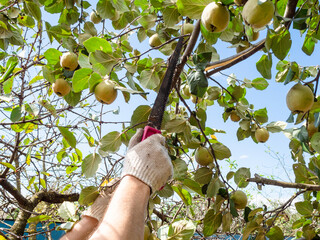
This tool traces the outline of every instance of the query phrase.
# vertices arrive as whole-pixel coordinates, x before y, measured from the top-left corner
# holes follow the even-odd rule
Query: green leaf
[[[138,21],[145,30],[150,29],[154,27],[157,19],[157,16],[154,14],[147,14],[149,15],[142,16]]]
[[[203,70],[205,69],[209,62],[210,64],[212,57],[212,52],[201,52],[201,53],[193,55],[192,60],[196,66],[196,69]],[[220,87],[215,87],[218,88]],[[220,91],[221,93],[221,88]],[[212,88],[214,88],[213,86]]]
[[[186,16],[192,19],[200,19],[202,13],[204,9],[208,4],[212,2],[212,0],[178,0],[176,4],[177,4],[178,10],[179,11],[181,15]]]
[[[185,178],[183,181],[184,186],[197,193],[202,196],[204,196],[202,192],[200,184],[193,180],[188,178]]]
[[[95,176],[96,172],[98,169],[99,165],[101,162],[101,158],[99,154],[97,154],[93,153],[86,156],[83,160],[82,165],[81,163],[82,173],[87,177],[85,178],[90,178],[94,176]]]
[[[243,230],[243,234],[242,238],[243,240],[247,240],[249,236],[251,233],[259,228],[259,224],[255,221],[254,220],[249,222],[248,222],[244,229]]]
[[[92,186],[88,186],[90,187],[86,187],[81,190],[78,201],[80,205],[83,205],[88,206],[92,204],[99,195],[98,188],[99,187]]]
[[[57,25],[57,26],[53,26],[48,29],[47,32],[49,32],[48,35],[49,35],[49,33],[58,41],[61,41],[62,36],[63,37],[67,37],[72,35],[70,29],[63,28],[66,26],[64,24],[63,26]]]
[[[212,197],[216,196],[216,195],[219,191],[220,186],[221,188],[221,183],[219,179],[217,178],[213,178],[210,182],[207,189],[207,194],[206,192],[207,197]]]
[[[246,208],[247,210],[248,216],[247,214],[247,218],[250,222],[253,218],[254,220],[255,215],[258,213],[263,211],[263,208],[259,208],[252,210],[250,208]]]
[[[121,133],[117,132],[118,131],[114,131],[107,134],[102,138],[101,137],[100,144],[100,150],[104,151],[105,152],[117,152],[119,149],[122,143],[121,140]]]
[[[73,7],[72,9],[64,9],[60,15],[60,17],[58,21],[58,23],[72,25],[76,23],[79,19],[80,14],[77,7]]]
[[[91,74],[88,80],[88,81],[90,92],[94,92],[95,86],[100,83],[102,78],[101,77],[99,74],[94,72],[94,73]]]
[[[9,78],[12,73],[17,65],[18,63],[18,58],[16,57],[10,57],[7,61],[6,65],[6,69],[5,73],[1,76],[0,80],[0,84],[1,83]]]
[[[140,75],[139,80],[141,84],[144,88],[150,89],[154,89],[158,87],[160,83],[160,80],[159,75],[155,68],[151,69],[147,69],[142,71]]]
[[[105,53],[112,53],[112,48],[110,43],[106,40],[102,38],[96,37],[92,37],[87,40],[83,42],[83,46],[84,45],[88,52],[94,52],[97,50],[99,50]]]
[[[135,126],[140,123],[144,123],[145,124],[141,124],[137,127],[144,127],[146,124],[151,111],[151,107],[147,105],[139,105],[134,111],[132,116],[131,117],[131,126]]]
[[[176,221],[169,226],[168,235],[168,236],[167,240],[188,240],[192,238],[194,234],[196,229],[196,225],[190,220],[178,220],[180,221]]]
[[[310,141],[312,148],[319,153],[320,153],[320,134],[319,132],[315,132]]]
[[[209,209],[204,218],[204,224],[203,233],[205,237],[211,236],[211,235],[215,233],[220,226],[222,222],[222,214],[221,212],[215,213],[216,212],[212,209]]]
[[[222,160],[226,158],[229,158],[231,156],[231,152],[230,149],[221,143],[216,143],[212,144],[212,147],[214,151],[214,156],[215,154],[216,159]]]
[[[246,179],[251,177],[250,169],[248,168],[247,168],[241,167],[243,168],[239,168],[236,172],[234,176],[234,180],[238,187],[243,188],[244,188],[250,183],[246,181]]]
[[[297,229],[301,227],[302,227],[305,221],[304,219],[300,219],[292,223],[292,229]]]
[[[271,79],[272,75],[271,71],[272,65],[272,58],[271,54],[264,54],[264,56],[263,54],[257,63],[256,62],[256,67],[259,72],[263,77],[267,79]]]
[[[119,11],[121,12],[125,12],[130,11],[127,5],[127,2],[124,0],[114,0],[110,1],[114,8]]]
[[[176,118],[169,121],[165,123],[164,130],[165,130],[169,132],[177,133],[184,132],[186,130],[187,126],[187,119],[179,117],[176,117]]]
[[[180,180],[184,180],[187,176],[188,164],[187,166],[186,162],[178,158],[174,160],[173,159],[172,163],[174,171],[173,179]]]
[[[5,162],[0,162],[0,165],[2,165],[13,170],[14,171],[16,171],[16,169],[12,164]]]
[[[44,179],[40,178],[40,184],[44,190],[45,188],[46,190],[46,183]]]
[[[50,48],[44,52],[44,56],[48,62],[49,64],[54,65],[55,65],[60,62],[60,56],[62,56],[62,53],[56,49],[52,48]]]
[[[33,16],[38,22],[41,21],[41,12],[40,8],[35,2],[31,1],[24,1],[24,10],[29,14]]]
[[[172,27],[176,25],[179,21],[180,20],[179,17],[180,15],[177,8],[170,6],[171,7],[166,7],[163,11],[163,16],[164,22],[167,27]]]
[[[192,198],[191,194],[186,190],[181,188],[183,187],[179,186],[181,185],[175,186],[176,185],[172,186],[172,189],[179,195],[181,199],[184,203],[184,204],[188,206],[192,204]]]
[[[71,37],[65,37],[67,38],[63,38],[62,42],[62,46],[67,49],[71,52],[74,52],[76,50],[77,52],[78,43]]]
[[[107,18],[109,19],[113,18],[115,14],[115,10],[110,0],[99,0],[96,6],[96,9],[97,13],[102,17],[100,18],[107,19]]]
[[[295,205],[297,211],[302,215],[307,215],[307,216],[312,214],[313,210],[313,207],[310,201],[304,201],[302,202],[296,202]]]
[[[187,77],[187,79],[190,90],[191,93],[201,98],[202,97],[203,97],[207,89],[208,85],[208,81],[203,71],[201,70],[195,70],[197,71],[192,71]]]
[[[225,232],[230,232],[230,228],[232,221],[232,214],[229,212],[227,212],[223,215],[222,220],[222,231]]]
[[[162,189],[158,191],[158,195],[161,197],[167,198],[171,197],[174,193],[173,189],[172,188],[169,184],[166,184]]]
[[[21,46],[25,44],[25,42],[23,38],[19,29],[13,29],[15,28],[11,29],[12,36],[8,39],[11,44]]]
[[[251,83],[251,84],[254,88],[258,90],[262,90],[266,89],[269,85],[269,83],[263,78],[258,78],[254,79]]]
[[[313,53],[315,46],[315,45],[317,41],[315,38],[307,34],[304,41],[302,48],[302,51],[309,56]]]
[[[93,36],[96,36],[97,34],[97,29],[96,29],[94,24],[91,22],[85,22],[84,27],[84,32],[90,35],[91,35],[90,38]],[[88,39],[83,39],[82,43],[86,40]],[[106,46],[109,48],[109,45]],[[102,50],[101,48],[100,50]],[[87,36],[88,38],[88,35]],[[102,47],[103,49],[103,46]]]
[[[79,92],[87,88],[88,88],[88,82],[92,72],[92,70],[87,68],[82,68],[75,71],[72,80],[72,87],[74,92]]]
[[[75,148],[77,143],[76,139],[73,133],[68,130],[68,128],[62,127],[58,127],[59,130],[62,135],[71,147]]]
[[[110,53],[106,53],[102,51],[98,50],[97,50],[94,52],[90,53],[89,58],[90,61],[92,65],[92,68],[99,73],[104,76],[110,73],[113,67],[118,63],[119,59],[115,57]]]
[[[19,106],[17,107],[16,107],[12,110],[10,115],[10,119],[12,122],[16,122],[20,120],[22,114],[21,111],[21,107]]]
[[[236,85],[234,86],[229,86],[227,89],[231,94],[233,97],[239,101],[242,101],[246,94],[246,88],[245,88],[241,86]],[[232,78],[235,76],[230,76],[230,78]]]
[[[78,104],[81,98],[81,92],[76,93],[72,91],[70,91],[70,93],[65,96],[64,97],[64,98],[68,104],[74,107]]]
[[[35,222],[46,221],[51,219],[51,216],[45,215],[37,215],[39,216],[30,217],[27,222],[30,223]]]
[[[266,236],[271,240],[282,240],[284,239],[284,235],[280,227],[276,226],[272,227],[267,233]]]
[[[53,83],[55,82],[55,78],[54,76],[47,66],[42,66],[42,72],[43,76],[48,82]]]
[[[55,117],[57,116],[56,110],[54,106],[50,104],[47,100],[41,100],[40,99],[39,104],[44,107]]]
[[[212,170],[208,169],[210,168],[204,167],[200,167],[202,168],[197,169],[195,173],[194,174],[194,180],[200,184],[207,184],[209,183],[211,179],[213,174]]]
[[[283,31],[283,29],[279,31],[283,32],[281,34],[277,34],[272,37],[272,45],[271,47],[275,56],[280,60],[283,60],[287,55],[291,47],[292,41],[290,36],[290,32],[287,30]]]
[[[278,121],[276,122],[272,122],[266,125],[266,127],[268,131],[273,133],[280,132],[284,130],[285,130],[285,129],[287,125],[287,123],[282,121]]]
[[[130,21],[131,17],[137,12],[133,11],[129,11],[131,12],[127,12],[122,14],[121,13],[118,19],[114,21],[112,21],[112,25],[115,30],[119,30],[125,28]]]
[[[89,57],[81,52],[80,54],[79,52],[78,62],[81,68],[92,68],[91,63],[90,65]]]
[[[119,90],[123,92],[134,94],[143,94],[144,92],[142,91],[134,90],[119,86],[115,86],[115,89]]]
[[[265,108],[261,109],[260,109],[254,112],[254,116],[257,121],[261,124],[262,124],[268,121],[267,109]]]
[[[16,19],[18,19],[18,23],[24,26],[29,28],[33,28],[35,26],[35,22],[33,18],[27,15],[22,15],[24,16],[20,16]]]

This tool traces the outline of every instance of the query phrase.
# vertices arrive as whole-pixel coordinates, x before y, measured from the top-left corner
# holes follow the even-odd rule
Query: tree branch
[[[206,76],[208,77],[218,72],[228,68],[246,59],[254,54],[263,48],[264,48],[265,40],[266,39],[263,39],[255,45],[254,45],[250,47],[244,51],[240,53],[227,58],[213,63],[208,65],[208,67],[204,70],[207,71],[213,69],[215,69],[213,71],[209,72],[207,72]]]
[[[264,178],[256,174],[255,177],[256,178],[249,178],[245,181],[250,182],[254,182],[258,184],[266,185],[270,185],[279,186],[283,188],[288,188],[303,189],[311,191],[320,191],[320,185],[307,184],[299,183],[292,183],[275,180]]]
[[[222,60],[209,64],[205,71],[210,71],[208,70],[214,69],[213,71],[209,72],[207,72],[206,76],[208,77],[218,72],[228,68],[246,59],[254,54],[260,50],[265,46],[265,43],[266,39],[262,39],[257,45],[251,47],[244,51],[240,53]],[[289,0],[286,6],[284,17],[285,18],[293,18],[295,14],[295,10],[297,5],[298,0]],[[287,22],[285,22],[284,25],[286,28],[290,28],[291,21]]]
[[[64,201],[68,201],[73,202],[78,200],[79,198],[79,193],[64,194],[60,194],[56,192],[50,191],[52,192],[43,192],[42,195],[42,201],[44,201],[50,203],[63,203]]]
[[[186,63],[189,57],[193,50],[199,36],[200,32],[200,20],[198,20],[192,33],[187,46],[181,59],[180,63],[177,65],[174,77],[173,78],[173,82],[172,87],[174,87],[175,86]]]
[[[16,199],[20,206],[21,205],[23,207],[27,206],[29,203],[28,199],[25,198],[17,189],[17,188],[12,185],[8,180],[4,178],[0,178],[0,185]]]

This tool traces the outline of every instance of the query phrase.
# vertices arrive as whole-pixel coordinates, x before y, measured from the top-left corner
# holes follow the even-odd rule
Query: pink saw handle
[[[157,129],[153,128],[149,126],[146,126],[144,129],[143,135],[142,138],[141,142],[142,141],[151,136],[155,134],[161,134],[161,131]]]

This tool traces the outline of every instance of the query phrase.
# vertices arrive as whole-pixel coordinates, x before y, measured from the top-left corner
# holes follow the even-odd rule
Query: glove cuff
[[[102,205],[97,206],[93,207],[92,208],[92,204],[86,211],[82,213],[82,216],[88,216],[96,219],[100,222],[102,219],[106,210],[107,210],[106,206]]]

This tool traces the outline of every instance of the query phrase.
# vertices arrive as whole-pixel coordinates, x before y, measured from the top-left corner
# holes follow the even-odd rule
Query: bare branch
[[[284,188],[288,188],[303,189],[313,191],[320,191],[320,185],[307,184],[301,183],[292,183],[275,180],[264,178],[256,174],[255,177],[256,178],[249,178],[245,181],[250,182],[254,182],[258,184],[266,185],[270,185],[279,186]]]

